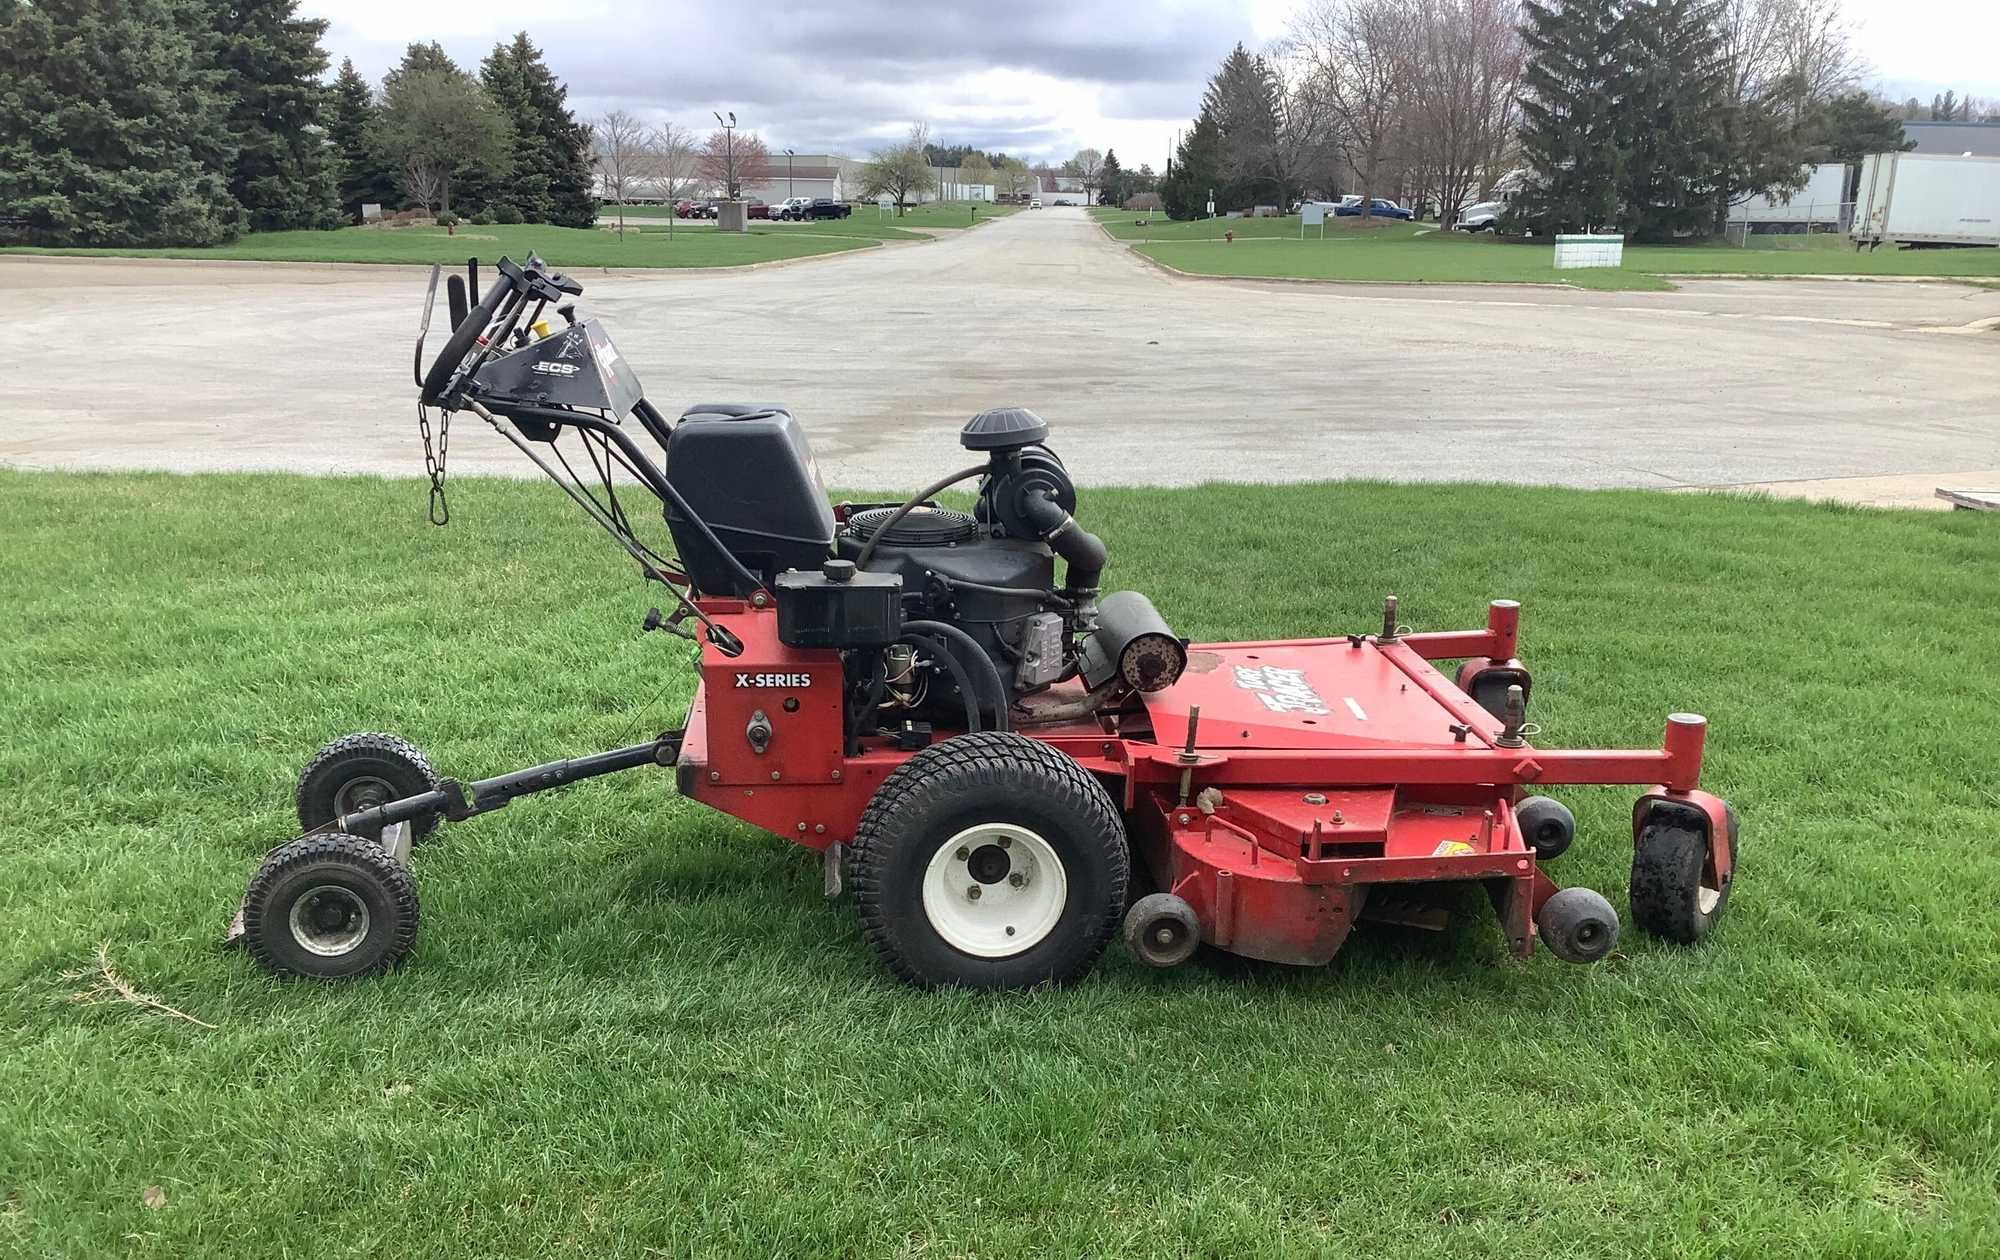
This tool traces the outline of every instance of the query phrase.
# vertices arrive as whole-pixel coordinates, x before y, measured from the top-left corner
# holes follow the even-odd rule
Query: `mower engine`
[[[762,599],[752,580],[774,594],[787,647],[842,649],[850,694],[848,737],[934,720],[971,729],[1005,729],[1038,717],[1028,698],[1080,675],[1097,703],[1111,692],[1156,691],[1172,684],[1185,666],[1185,645],[1142,594],[1124,591],[1099,600],[1099,582],[1108,557],[1103,542],[1075,522],[1076,490],[1059,457],[1045,445],[1049,426],[1026,408],[982,412],[962,428],[961,445],[985,458],[899,503],[829,505],[801,425],[784,407],[704,403],[685,412],[670,437],[665,472],[692,514],[667,503],[666,521],[699,596]],[[944,488],[977,478],[977,499],[971,512],[939,506],[932,498]],[[1074,702],[1042,710],[1073,716]]]

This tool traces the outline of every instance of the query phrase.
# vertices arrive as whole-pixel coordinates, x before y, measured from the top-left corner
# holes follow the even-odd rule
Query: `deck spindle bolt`
[[[1027,881],[1023,875],[1017,871],[1009,875],[1008,881],[1011,886],[1018,889],[1025,886]]]
[[[1381,642],[1394,642],[1397,638],[1398,612],[1399,604],[1398,597],[1392,594],[1385,598],[1382,632],[1379,637]]]
[[[978,900],[982,894],[982,890],[978,884],[969,885],[967,895],[970,900]]]
[[[956,849],[954,855],[955,859],[961,862],[969,861],[969,849],[963,845]]]

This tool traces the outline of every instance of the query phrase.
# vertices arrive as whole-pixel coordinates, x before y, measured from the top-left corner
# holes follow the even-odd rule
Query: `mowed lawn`
[[[334,230],[252,233],[225,247],[156,249],[7,247],[3,252],[97,256],[354,263],[453,263],[475,254],[490,259],[506,254],[520,259],[533,251],[560,268],[609,267],[681,268],[738,266],[866,247],[870,238],[914,238],[916,234],[873,231],[814,233],[782,231],[790,225],[761,225],[748,233],[719,233],[706,226],[672,233],[648,223],[648,231],[581,229],[533,225],[459,225],[454,235],[441,228],[343,228]]]
[[[1194,639],[1370,630],[1391,590],[1417,629],[1477,626],[1488,596],[1519,597],[1544,745],[1653,745],[1670,709],[1712,718],[1708,782],[1742,809],[1745,847],[1729,913],[1705,947],[1686,951],[1630,933],[1603,965],[1511,960],[1479,901],[1443,935],[1365,926],[1326,970],[1203,961],[1158,974],[1114,950],[1074,989],[1001,997],[902,989],[873,960],[849,903],[824,903],[814,856],[677,799],[664,770],[590,782],[446,831],[417,854],[424,929],[411,963],[387,979],[339,987],[274,983],[216,941],[263,849],[290,836],[293,773],[322,740],[354,728],[400,731],[466,777],[637,740],[676,722],[691,690],[688,644],[637,628],[653,594],[550,486],[458,480],[449,529],[430,528],[415,480],[0,473],[0,785],[0,1251],[26,1256],[1367,1256],[1978,1257],[2000,1248],[2000,791],[1995,790],[1993,697],[2000,692],[2000,520],[1697,496],[1383,484],[1084,491],[1081,516],[1111,547],[1110,583],[1144,589]],[[1630,790],[1568,790],[1583,833],[1552,873],[1626,903]],[[123,978],[215,1029],[124,1005],[71,1002],[99,943]]]
[[[1606,289],[1663,289],[1671,286],[1664,276],[1711,274],[1913,276],[1942,276],[2000,283],[2000,249],[1855,251],[1843,236],[1755,238],[1748,247],[1709,243],[1680,246],[1626,246],[1623,268],[1555,270],[1552,242],[1516,242],[1440,230],[1433,224],[1329,218],[1323,239],[1318,228],[1307,228],[1301,240],[1298,217],[1170,222],[1160,215],[1093,211],[1110,236],[1133,243],[1140,253],[1181,271],[1206,275],[1327,280],[1450,283],[1547,283]]]

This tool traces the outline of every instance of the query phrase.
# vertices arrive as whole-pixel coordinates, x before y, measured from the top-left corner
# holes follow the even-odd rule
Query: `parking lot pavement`
[[[2000,293],[1955,285],[1753,280],[1688,281],[1675,293],[1600,293],[1523,287],[1302,285],[1192,280],[1170,276],[1104,237],[1081,210],[1049,208],[939,239],[748,271],[583,273],[585,310],[602,316],[662,410],[716,398],[786,402],[807,424],[828,483],[851,487],[911,487],[953,458],[957,425],[989,405],[1029,405],[1052,422],[1052,443],[1083,482],[1181,484],[1205,480],[1476,479],[1592,486],[1680,487],[1949,474],[2000,467],[2000,336],[1926,335],[2000,315]],[[42,467],[290,470],[411,474],[421,469],[409,359],[425,280],[420,268],[33,259],[0,256],[0,286],[31,312],[33,365],[0,373],[0,462]],[[466,417],[451,447],[456,472],[533,473],[497,436]]]

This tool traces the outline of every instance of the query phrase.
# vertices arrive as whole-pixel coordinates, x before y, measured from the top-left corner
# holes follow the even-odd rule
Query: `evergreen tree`
[[[1865,156],[1878,153],[1908,151],[1916,142],[1907,138],[1901,119],[1880,104],[1865,91],[1855,91],[1835,98],[1818,107],[1809,118],[1806,127],[1807,159],[1816,162],[1858,163]]]
[[[1203,110],[1214,115],[1221,132],[1220,174],[1226,182],[1217,192],[1218,204],[1236,208],[1259,203],[1284,205],[1286,190],[1278,174],[1278,87],[1275,74],[1262,57],[1252,55],[1238,42],[1211,79],[1203,96]]]
[[[1541,233],[1587,230],[1612,223],[1617,215],[1620,174],[1617,93],[1623,68],[1621,45],[1625,34],[1614,0],[1525,0],[1522,36],[1529,50],[1522,97],[1521,152],[1530,179],[1511,212],[1519,224]]]
[[[243,227],[243,209],[229,192],[226,174],[233,153],[215,72],[202,63],[192,36],[201,20],[172,0],[0,0],[0,220],[18,220],[18,226],[0,230],[33,244],[98,246],[207,245],[231,241]]]
[[[595,221],[597,210],[590,127],[577,121],[566,105],[567,88],[551,72],[526,32],[519,32],[509,44],[497,45],[481,66],[481,80],[496,105],[512,126],[516,140],[513,174],[499,200],[519,210],[527,221],[589,228]]]
[[[339,211],[348,220],[358,220],[362,204],[394,205],[397,189],[394,172],[385,167],[369,140],[376,107],[367,81],[356,71],[350,58],[345,60],[333,85],[325,113],[327,137],[339,165]]]
[[[1115,206],[1122,205],[1126,195],[1126,175],[1116,157],[1115,150],[1107,150],[1099,171],[1100,204]]]
[[[1619,226],[1636,241],[1655,242],[1707,229],[1731,159],[1727,70],[1711,0],[1631,0],[1617,22],[1622,68],[1614,80]],[[1799,162],[1787,152],[1785,179],[1794,179]]]
[[[337,183],[334,162],[321,128],[326,89],[319,81],[328,61],[320,43],[328,24],[325,20],[296,17],[297,0],[207,0],[208,32],[205,52],[220,75],[220,91],[228,103],[226,117],[236,154],[229,168],[230,193],[245,207],[252,230],[331,228],[338,223]]]
[[[1159,188],[1163,206],[1171,218],[1184,220],[1204,217],[1211,190],[1215,190],[1220,180],[1222,161],[1222,138],[1220,126],[1213,112],[1205,105],[1191,130],[1181,141],[1170,167]]]

